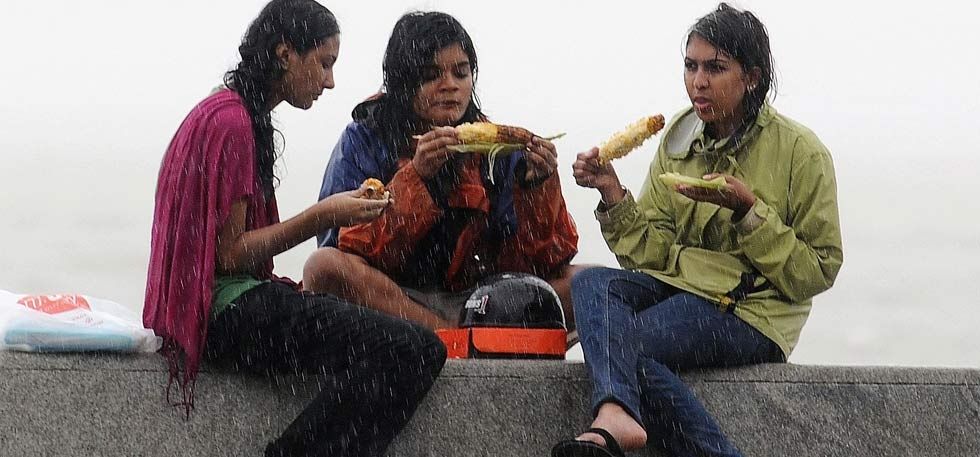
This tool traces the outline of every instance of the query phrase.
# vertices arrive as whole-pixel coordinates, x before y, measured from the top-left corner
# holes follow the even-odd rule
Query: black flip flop
[[[586,433],[593,433],[602,436],[606,443],[605,447],[589,441],[571,440],[565,440],[558,443],[551,449],[551,457],[625,457],[625,454],[616,440],[607,430],[600,428],[590,428]]]

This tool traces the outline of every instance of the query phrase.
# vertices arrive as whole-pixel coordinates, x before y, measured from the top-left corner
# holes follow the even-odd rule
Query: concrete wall
[[[197,382],[197,406],[189,421],[164,403],[165,366],[159,356],[79,355],[43,355],[0,352],[0,456],[258,456],[264,444],[289,423],[322,379],[281,379],[276,381],[205,370]],[[764,365],[731,370],[716,370],[683,374],[746,456],[980,456],[980,370]],[[587,426],[589,384],[582,364],[550,361],[497,361],[451,361],[408,427],[389,450],[389,456],[547,456],[552,443],[572,436]]]

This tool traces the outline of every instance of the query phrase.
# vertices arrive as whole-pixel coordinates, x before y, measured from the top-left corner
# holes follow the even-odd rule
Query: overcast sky
[[[812,128],[833,153],[837,170],[846,262],[834,290],[819,297],[794,359],[798,362],[980,366],[980,346],[971,335],[980,322],[980,205],[977,201],[979,99],[976,8],[960,2],[934,1],[912,7],[900,2],[844,2],[741,1],[736,4],[755,11],[769,28],[779,79],[778,110]],[[0,203],[0,288],[26,292],[80,291],[141,307],[156,173],[164,149],[186,112],[212,89],[235,62],[240,36],[265,2],[240,0],[143,2],[114,0],[56,1],[6,2],[0,9],[0,152],[3,156]],[[382,53],[395,19],[410,9],[443,10],[458,17],[473,37],[480,60],[478,90],[486,112],[499,122],[522,125],[542,134],[569,133],[557,142],[566,197],[583,237],[578,262],[613,264],[590,213],[597,199],[594,191],[574,187],[569,171],[573,157],[644,114],[663,113],[669,117],[687,104],[682,79],[682,48],[686,29],[716,2],[567,1],[351,1],[323,2],[337,14],[343,32],[335,88],[307,112],[281,105],[276,116],[286,139],[282,185],[278,192],[282,217],[291,216],[314,201],[327,158],[355,103],[380,89]],[[655,147],[649,145],[616,164],[626,184],[638,190]],[[309,242],[277,258],[278,273],[298,278],[313,245]]]

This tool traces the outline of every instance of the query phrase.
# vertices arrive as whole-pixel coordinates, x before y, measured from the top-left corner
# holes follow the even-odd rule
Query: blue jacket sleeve
[[[365,126],[356,122],[351,122],[340,137],[332,152],[325,170],[319,196],[319,201],[336,193],[357,189],[365,179],[372,177],[380,179],[385,183],[391,178],[382,172],[384,163],[388,162],[388,154],[379,139]],[[334,227],[317,235],[318,247],[336,247],[338,239],[339,227]]]

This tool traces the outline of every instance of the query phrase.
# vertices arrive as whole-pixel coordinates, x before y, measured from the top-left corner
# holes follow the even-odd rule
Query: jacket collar
[[[679,115],[668,132],[665,142],[665,152],[670,159],[681,160],[688,158],[691,154],[728,155],[734,155],[741,147],[751,142],[765,126],[769,124],[775,115],[775,110],[765,103],[760,111],[754,123],[736,144],[731,141],[731,137],[720,139],[712,139],[704,134],[705,123],[694,113],[693,107],[687,109]]]

